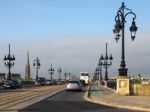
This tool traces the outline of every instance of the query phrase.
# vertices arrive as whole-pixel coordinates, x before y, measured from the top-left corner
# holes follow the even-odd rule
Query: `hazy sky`
[[[32,66],[33,60],[37,57],[39,57],[41,64],[41,68],[39,71],[39,76],[49,77],[48,70],[52,62],[56,71],[58,67],[62,68],[64,73],[65,69],[75,75],[79,75],[80,71],[88,71],[92,75],[97,65],[101,53],[105,53],[105,43],[108,42],[108,54],[112,53],[113,57],[114,57],[113,64],[109,69],[109,76],[117,76],[121,58],[121,40],[117,43],[115,42],[114,37],[112,30],[115,22],[114,21],[115,16],[122,3],[122,0],[0,0],[0,40],[1,38],[0,47],[0,72],[8,73],[3,61],[4,55],[8,53],[8,44],[11,43],[11,53],[15,55],[16,59],[15,65],[12,70],[12,72],[21,73],[24,78],[26,59],[27,51],[29,51],[30,57],[31,71],[32,77],[35,77],[35,70]],[[150,62],[149,64],[150,56],[150,43],[149,45],[150,39],[149,37],[150,33],[150,15],[148,11],[150,11],[150,0],[124,0],[127,7],[132,9],[137,15],[136,23],[138,27],[137,35],[134,42],[131,41],[129,29],[132,21],[132,16],[128,16],[127,18],[125,34],[126,48],[126,60],[127,68],[129,68],[129,76],[133,75],[137,75],[139,73],[149,76],[150,72]],[[54,76],[57,76],[56,72]]]

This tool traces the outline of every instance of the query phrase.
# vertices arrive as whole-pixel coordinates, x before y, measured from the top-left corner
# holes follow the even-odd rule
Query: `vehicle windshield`
[[[69,81],[69,83],[79,83],[79,81]]]
[[[45,80],[48,82],[54,82],[51,80]]]
[[[89,76],[89,73],[81,73],[81,76]]]
[[[7,82],[6,80],[4,84],[7,85],[11,84],[13,82],[11,80],[7,80]]]
[[[39,78],[38,80],[39,82],[44,81],[45,81],[45,78]]]

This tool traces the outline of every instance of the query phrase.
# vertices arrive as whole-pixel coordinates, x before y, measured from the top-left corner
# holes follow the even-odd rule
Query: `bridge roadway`
[[[66,85],[55,85],[51,86],[43,86],[33,87],[18,89],[4,90],[0,90],[0,112],[3,111],[7,111],[12,112],[10,111],[15,111],[19,108],[22,103],[22,105],[26,102],[36,98],[40,97],[49,93],[51,93],[59,90],[63,88],[65,88]]]
[[[18,111],[21,112],[138,112],[136,111],[124,109],[115,108],[102,105],[92,103],[85,101],[83,97],[85,93],[85,90],[81,92],[71,92],[63,91],[58,94],[55,95],[51,97],[45,99],[41,101],[27,107],[20,110]]]

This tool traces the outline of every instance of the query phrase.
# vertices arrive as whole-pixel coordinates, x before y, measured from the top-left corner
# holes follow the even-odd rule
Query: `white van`
[[[80,80],[84,80],[85,82],[85,84],[89,84],[90,77],[88,72],[81,72],[80,75]]]

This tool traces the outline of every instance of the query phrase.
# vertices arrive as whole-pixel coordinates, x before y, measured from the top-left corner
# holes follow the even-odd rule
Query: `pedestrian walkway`
[[[93,96],[101,96],[102,95],[100,91],[98,86],[94,85],[92,85],[90,91],[90,95]]]
[[[115,91],[101,85],[95,84],[93,84],[92,86],[91,84],[90,97],[85,99],[87,99],[87,100],[92,102],[106,105],[114,107],[125,108],[137,110],[141,110],[142,112],[145,111],[143,112],[147,111],[150,112],[150,96],[121,96],[115,95]]]

